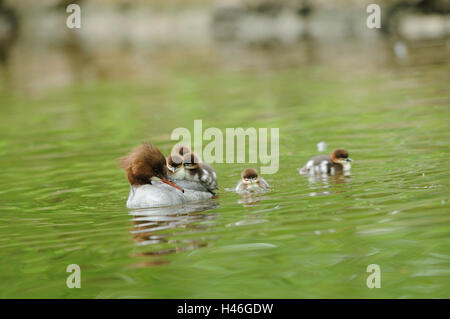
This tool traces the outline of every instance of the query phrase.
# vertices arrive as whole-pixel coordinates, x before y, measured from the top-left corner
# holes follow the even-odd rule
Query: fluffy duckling
[[[347,150],[339,148],[334,150],[331,155],[318,155],[310,159],[300,170],[300,174],[332,174],[330,175],[339,174],[349,174],[350,172],[352,159],[349,157],[349,153]]]
[[[173,180],[182,180],[185,178],[185,174],[183,162],[183,158],[180,155],[176,154],[172,154],[166,159],[166,163],[168,171],[168,176]]]
[[[185,175],[185,180],[191,181],[199,183],[204,187],[210,192],[214,195],[214,190],[218,190],[217,176],[214,170],[211,166],[206,163],[200,161],[200,160],[196,154],[192,152],[184,155],[183,159],[183,163]]]
[[[175,146],[171,154],[174,155],[178,155],[182,157],[186,155],[187,154],[191,153],[191,149],[187,146],[179,144],[180,145]]]
[[[263,178],[259,176],[257,170],[253,168],[248,168],[243,170],[241,174],[241,179],[236,186],[235,191],[239,193],[244,192],[262,192],[268,190],[270,187],[268,183]]]

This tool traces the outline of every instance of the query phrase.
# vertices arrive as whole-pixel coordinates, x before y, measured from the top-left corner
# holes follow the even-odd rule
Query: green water
[[[407,61],[396,61],[394,56],[350,52],[306,63],[298,57],[295,48],[283,54],[271,51],[222,54],[208,51],[168,55],[152,62],[161,65],[160,71],[141,77],[91,81],[66,87],[43,90],[36,94],[4,87],[0,96],[0,298],[401,298],[450,298],[449,131],[450,106],[448,48],[443,45],[412,48]],[[280,129],[280,168],[276,174],[264,176],[272,187],[271,193],[250,200],[227,190],[234,187],[245,164],[213,164],[219,179],[219,198],[214,201],[179,208],[130,212],[125,206],[129,188],[126,178],[116,165],[116,159],[144,140],[154,142],[166,155],[174,143],[169,137],[173,129],[179,127],[193,128],[194,119],[203,119],[203,128],[263,127]],[[296,172],[311,156],[317,154],[316,143],[326,141],[330,149],[341,147],[348,149],[354,161],[351,177],[312,181]],[[66,288],[66,266],[77,263],[81,268],[81,289]],[[381,269],[381,289],[368,289],[366,267],[377,263]]]

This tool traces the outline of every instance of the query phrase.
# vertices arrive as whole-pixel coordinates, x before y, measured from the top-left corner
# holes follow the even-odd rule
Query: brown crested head
[[[176,154],[171,154],[167,159],[167,165],[176,169],[176,168],[180,167],[183,163],[183,159],[180,155]]]
[[[187,154],[191,153],[191,149],[188,147],[184,145],[178,145],[173,149],[171,154],[174,155],[174,154],[179,155],[182,157],[186,155]]]
[[[333,151],[331,155],[331,160],[336,163],[343,162],[341,161],[346,161],[349,159],[349,155],[348,151],[344,149],[338,148]]]
[[[241,174],[242,179],[254,179],[258,178],[258,173],[256,169],[252,168],[248,168],[244,170],[243,170]]]
[[[183,159],[184,167],[190,169],[194,169],[198,167],[200,162],[200,160],[198,156],[195,153],[191,152],[192,153],[185,154],[183,157]]]
[[[151,184],[151,177],[157,177],[164,180],[167,176],[166,160],[164,156],[157,147],[149,143],[143,143],[143,144],[134,149],[130,154],[119,159],[119,166],[124,170],[131,185],[138,185]]]

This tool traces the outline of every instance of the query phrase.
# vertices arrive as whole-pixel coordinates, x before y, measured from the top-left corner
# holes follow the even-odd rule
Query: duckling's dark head
[[[256,181],[258,178],[258,173],[256,169],[252,168],[248,168],[243,171],[242,170],[241,176],[243,181],[246,182]]]
[[[177,169],[183,166],[183,158],[179,155],[175,154],[171,154],[167,159],[167,167],[169,170],[169,171],[173,172]]]
[[[193,169],[197,169],[199,166],[200,160],[198,156],[194,153],[190,152],[192,153],[186,154],[183,157],[184,168],[192,170]]]
[[[332,152],[331,157],[332,162],[340,164],[349,163],[347,162],[352,162],[352,160],[353,159],[349,158],[349,152],[346,150],[341,148],[337,148],[339,149],[336,149]]]
[[[183,145],[179,145],[175,146],[172,152],[172,154],[174,154],[178,155],[182,157],[190,153],[191,153],[191,149],[187,146]]]

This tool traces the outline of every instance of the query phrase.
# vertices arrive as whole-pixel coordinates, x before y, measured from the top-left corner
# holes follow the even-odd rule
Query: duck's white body
[[[201,183],[196,181],[184,180],[174,180],[174,183],[182,188],[186,190],[186,189],[201,192],[206,192],[210,193],[206,187]]]
[[[194,189],[184,188],[184,193],[179,190],[164,183],[154,181],[151,185],[149,184],[135,186],[131,186],[129,196],[127,202],[127,208],[133,209],[135,208],[158,207],[178,205],[190,202],[198,201],[211,198],[213,196],[211,193]]]

